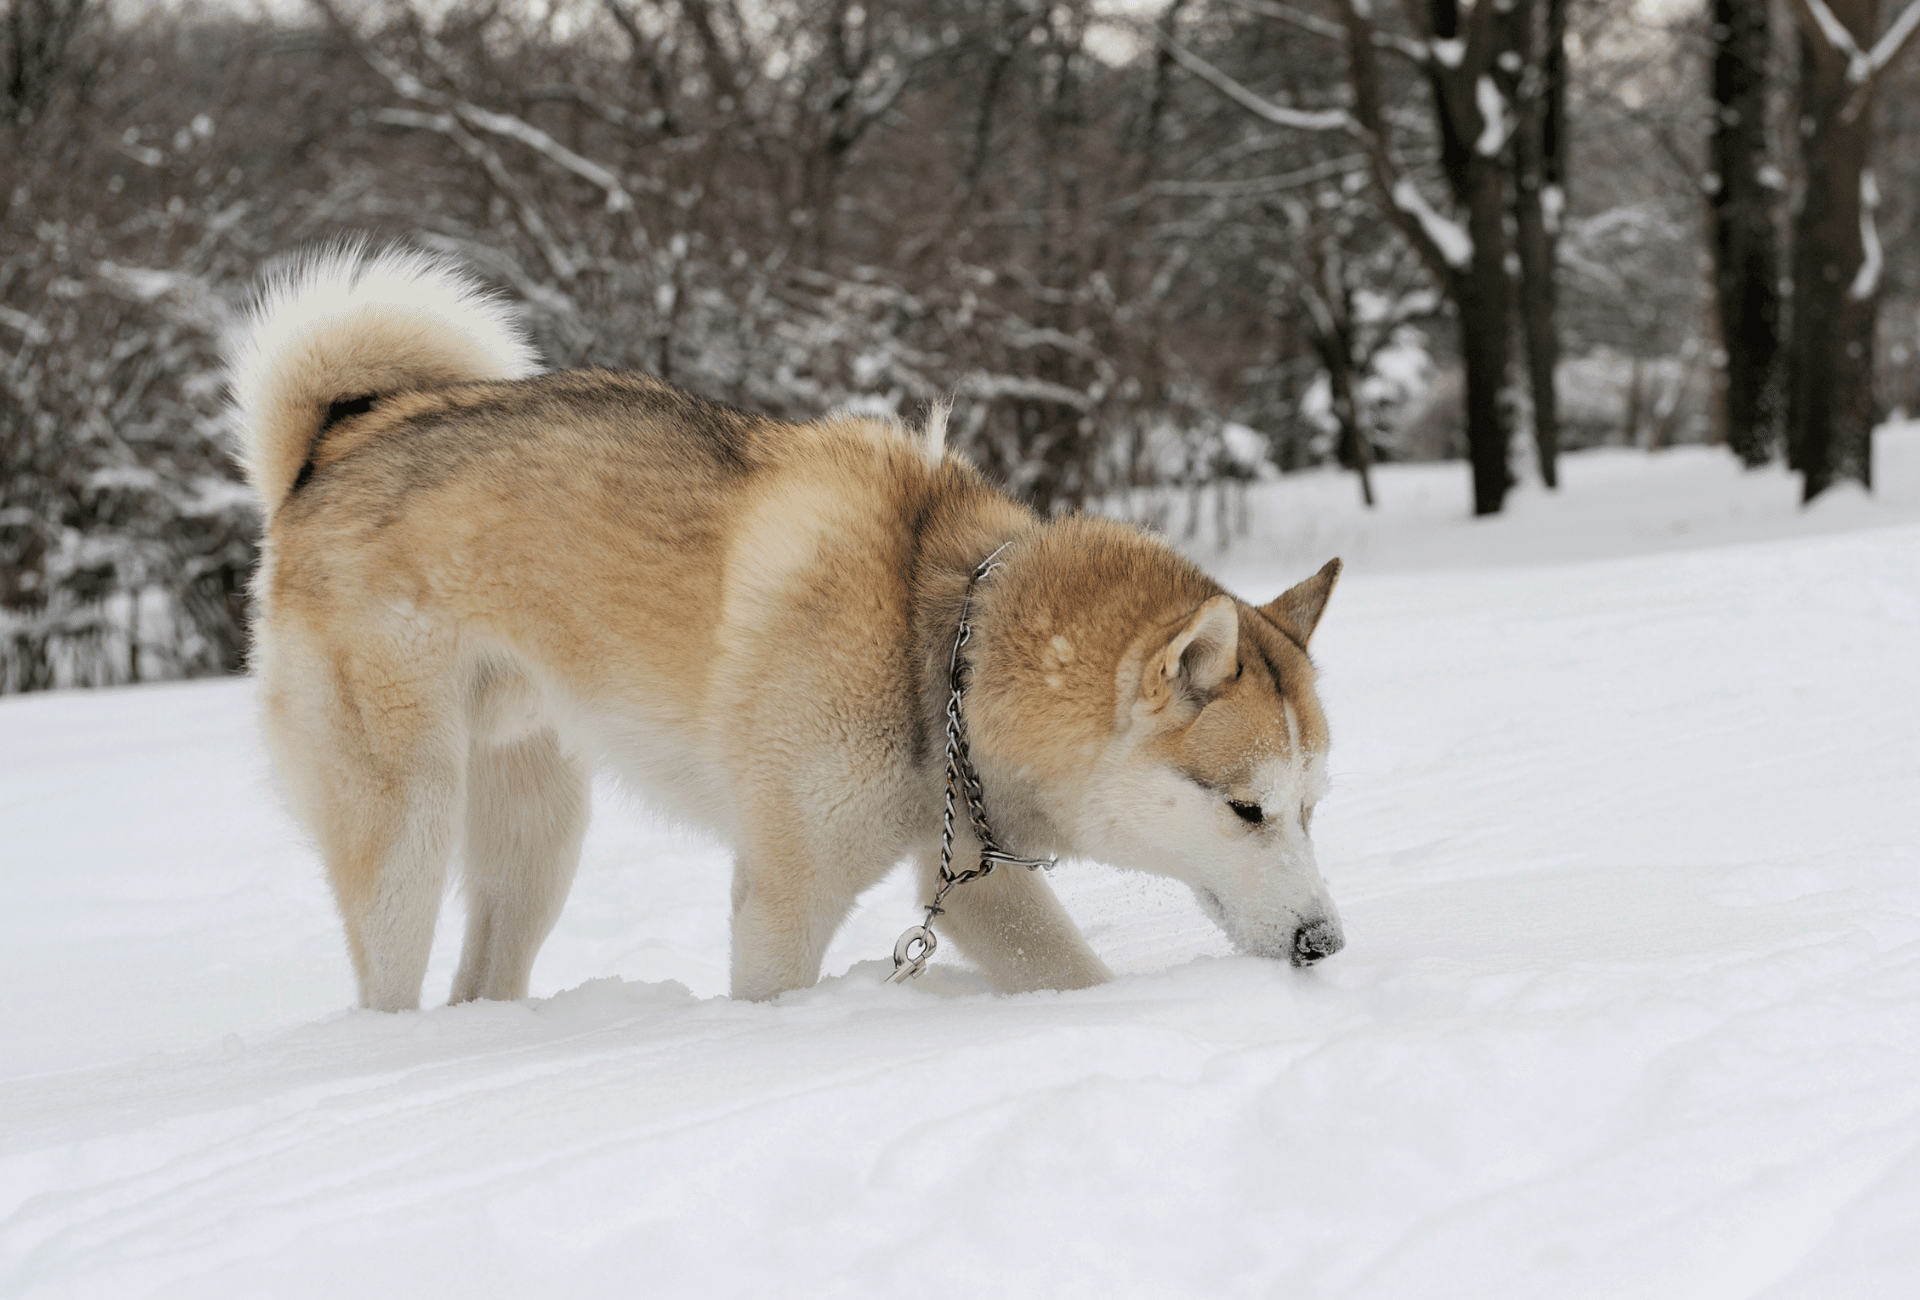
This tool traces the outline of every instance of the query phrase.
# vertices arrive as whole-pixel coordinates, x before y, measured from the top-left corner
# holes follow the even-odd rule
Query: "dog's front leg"
[[[997,987],[1006,992],[1089,987],[1111,979],[1111,972],[1088,944],[1039,872],[1002,864],[985,877],[957,885],[943,900],[944,915],[935,921],[935,931],[953,939],[968,957],[979,964]],[[915,855],[925,899],[931,899],[938,888],[938,848],[929,848]],[[972,860],[969,854],[956,854],[956,862]]]
[[[791,989],[809,987],[817,981],[826,949],[861,889],[870,882],[863,873],[857,880],[847,857],[810,854],[797,834],[743,848],[735,857],[732,900],[731,994],[736,999],[765,1000]]]

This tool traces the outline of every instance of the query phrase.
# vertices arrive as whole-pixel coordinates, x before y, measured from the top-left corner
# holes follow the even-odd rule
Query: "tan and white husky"
[[[998,840],[1017,853],[1074,855],[1183,880],[1240,950],[1305,965],[1339,949],[1342,931],[1312,854],[1308,820],[1325,786],[1328,733],[1306,647],[1340,569],[1338,560],[1264,606],[1245,605],[1151,535],[1101,518],[1038,519],[942,446],[944,414],[919,431],[863,415],[787,424],[697,397],[642,373],[543,372],[503,306],[453,268],[416,252],[317,255],[266,286],[231,371],[247,471],[267,515],[256,652],[271,750],[294,807],[323,852],[365,1006],[417,1007],[449,860],[460,849],[469,921],[452,999],[519,998],[570,886],[589,815],[589,772],[603,763],[671,813],[714,831],[734,847],[731,974],[734,996],[762,999],[815,982],[830,938],[859,894],[909,856],[927,883],[938,877],[949,656],[969,575],[998,546],[1002,564],[974,590],[966,726]],[[938,926],[1006,990],[1085,987],[1110,975],[1037,873],[1007,868],[951,892]],[[972,862],[963,815],[956,864]]]

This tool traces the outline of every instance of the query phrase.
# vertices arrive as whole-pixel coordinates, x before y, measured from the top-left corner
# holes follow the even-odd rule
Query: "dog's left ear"
[[[1220,594],[1203,603],[1161,651],[1148,657],[1141,691],[1147,698],[1162,701],[1178,693],[1206,697],[1237,672],[1238,607],[1232,597]]]
[[[1288,590],[1260,610],[1272,621],[1303,647],[1307,644],[1320,619],[1332,590],[1343,568],[1342,560],[1335,558],[1327,563],[1317,574]]]

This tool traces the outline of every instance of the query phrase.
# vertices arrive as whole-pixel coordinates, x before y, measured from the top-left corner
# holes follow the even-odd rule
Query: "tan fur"
[[[939,447],[939,434],[859,416],[788,425],[715,405],[641,375],[586,371],[500,382],[428,365],[417,374],[367,366],[366,321],[348,302],[283,358],[255,344],[251,382],[276,400],[243,407],[244,436],[270,516],[259,595],[258,657],[270,743],[295,807],[325,856],[366,1006],[416,1006],[448,860],[462,843],[469,921],[454,999],[524,997],[533,959],[565,900],[588,815],[588,772],[603,762],[673,814],[709,828],[735,845],[733,991],[762,998],[815,981],[827,943],[857,896],[908,855],[930,882],[937,862],[947,657],[969,571],[1001,542],[1013,542],[976,595],[968,726],[999,836],[1024,853],[1078,854],[1185,879],[1237,943],[1253,953],[1310,960],[1338,946],[1338,924],[1305,840],[1305,816],[1325,781],[1326,728],[1304,647],[1338,572],[1337,563],[1261,610],[1239,602],[1158,541],[1120,524],[1077,517],[1042,523]],[[1004,869],[952,893],[941,927],[1004,989],[1084,987],[1108,976],[1038,874]],[[373,407],[321,428],[328,405],[367,393]],[[407,326],[442,362],[459,348],[434,349],[431,312]],[[297,285],[282,289],[276,309],[300,324]],[[1270,810],[1258,827],[1235,815],[1228,800]]]

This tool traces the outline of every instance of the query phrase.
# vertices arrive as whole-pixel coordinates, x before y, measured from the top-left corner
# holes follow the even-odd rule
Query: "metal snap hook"
[[[894,945],[893,956],[895,969],[885,982],[896,983],[918,976],[925,968],[937,945],[937,939],[932,930],[924,925],[915,925],[904,932]]]

